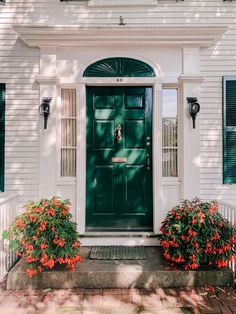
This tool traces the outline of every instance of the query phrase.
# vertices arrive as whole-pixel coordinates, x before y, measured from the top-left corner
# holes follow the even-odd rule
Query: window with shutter
[[[224,76],[223,79],[223,183],[228,184],[236,183],[236,76]]]
[[[3,192],[4,190],[4,173],[5,153],[5,84],[0,84],[0,191]]]

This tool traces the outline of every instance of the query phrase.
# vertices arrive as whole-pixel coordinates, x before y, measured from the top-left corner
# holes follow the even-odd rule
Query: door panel
[[[95,175],[94,179],[95,187],[94,186],[95,192],[95,200],[94,213],[97,214],[101,213],[103,214],[108,213],[110,214],[114,212],[113,192],[114,188],[114,166],[96,166],[95,169]],[[105,176],[106,180],[103,180]],[[109,195],[111,197],[106,197]]]
[[[146,183],[145,176],[145,170],[143,165],[131,165],[133,166],[128,165],[125,170],[126,170],[125,176],[126,182],[126,204],[125,213],[128,214],[130,213],[135,214],[133,213],[144,215],[147,213],[143,210],[145,207],[145,201],[146,199],[145,194],[146,190],[145,187]]]
[[[151,165],[152,155],[151,139],[152,129],[151,125],[152,87],[87,87],[87,166],[86,199],[86,228],[130,230],[143,230],[152,229],[152,169]]]

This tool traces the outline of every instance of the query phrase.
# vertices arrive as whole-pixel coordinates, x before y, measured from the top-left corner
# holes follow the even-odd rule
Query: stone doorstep
[[[233,274],[231,270],[227,269],[217,270],[212,268],[202,269],[195,271],[185,271],[181,269],[177,269],[166,264],[161,257],[161,248],[155,247],[145,247],[147,257],[146,260],[119,261],[115,260],[111,261],[91,260],[88,258],[91,247],[81,247],[81,254],[83,257],[83,263],[77,265],[76,270],[73,272],[60,268],[52,270],[48,270],[44,271],[34,278],[30,279],[26,273],[26,264],[21,259],[8,274],[7,283],[7,289],[18,289],[18,290],[31,288],[36,289],[45,289],[50,288],[55,289],[78,288],[90,288],[95,289],[114,288],[112,289],[137,288],[156,289],[156,288],[195,287],[204,287],[205,285],[231,287],[233,286]],[[165,269],[168,265],[168,270]]]

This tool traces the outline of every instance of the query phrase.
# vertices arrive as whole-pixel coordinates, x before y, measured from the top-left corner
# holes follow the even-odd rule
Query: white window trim
[[[64,185],[76,185],[77,180],[76,176],[74,177],[62,177],[61,174],[61,93],[62,89],[75,89],[76,91],[76,109],[78,108],[77,99],[77,89],[76,84],[61,84],[58,88],[58,96],[56,109],[57,121],[57,186]],[[76,122],[78,117],[77,116],[78,114],[76,110]],[[76,174],[77,176],[77,172],[76,170]],[[77,121],[76,124],[77,126]]]

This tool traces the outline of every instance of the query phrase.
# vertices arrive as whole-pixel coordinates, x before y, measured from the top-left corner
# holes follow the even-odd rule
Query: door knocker
[[[116,138],[117,142],[121,141],[122,138],[121,133],[122,129],[120,124],[119,124],[116,129]]]

